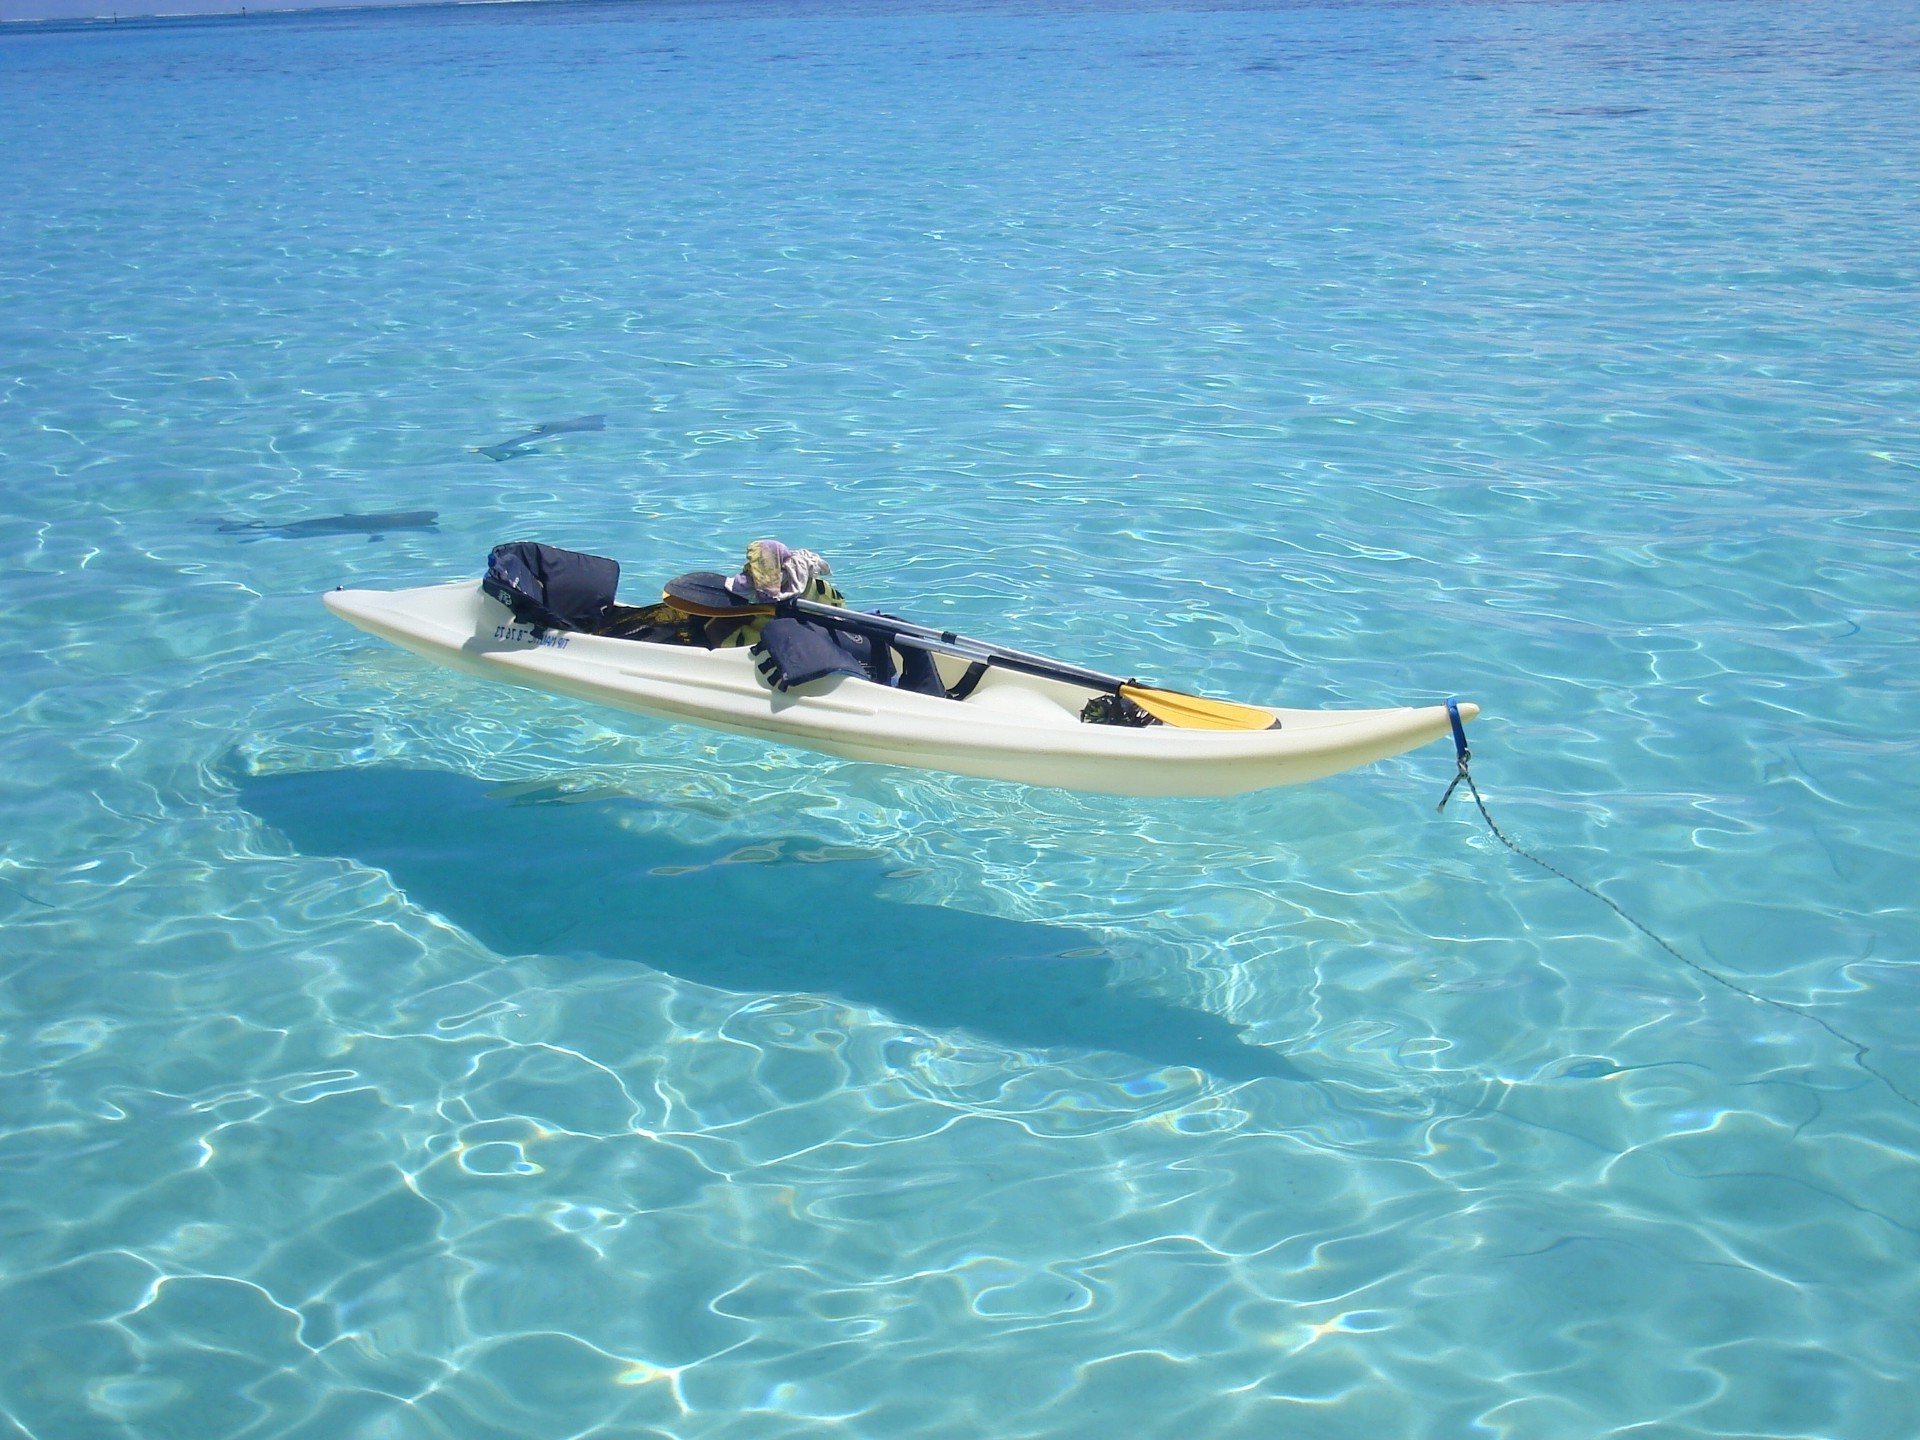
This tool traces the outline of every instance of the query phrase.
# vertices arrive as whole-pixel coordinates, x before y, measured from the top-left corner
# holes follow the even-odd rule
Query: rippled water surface
[[[0,35],[0,578],[9,700],[0,713],[0,1437],[1032,1438],[1909,1437],[1920,1432],[1917,635],[1920,461],[1920,5],[1894,3],[1196,5],[689,1],[10,28]],[[1455,765],[1445,744],[1312,786],[1223,801],[1116,800],[842,762],[492,687],[433,669],[331,620],[319,593],[472,577],[494,542],[529,537],[620,557],[630,598],[770,533],[826,552],[854,600],[1204,692],[1308,706],[1480,701],[1473,774],[1500,829],[1564,877],[1503,848],[1467,795],[1434,812]],[[228,525],[424,509],[438,527],[312,534]],[[498,462],[473,452],[547,420],[608,417]]]

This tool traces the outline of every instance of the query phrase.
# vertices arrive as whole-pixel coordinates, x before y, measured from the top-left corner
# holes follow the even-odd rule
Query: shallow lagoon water
[[[1621,2],[1589,5],[560,5],[10,29],[0,37],[0,577],[14,702],[0,722],[8,830],[0,862],[0,1432],[64,1436],[1162,1436],[1887,1437],[1920,1430],[1915,678],[1920,9]],[[533,537],[619,556],[631,596],[769,532],[825,551],[855,600],[1208,693],[1317,705],[1479,700],[1474,773],[1503,830],[1654,932],[1500,846],[1465,797],[1434,813],[1454,765],[1444,745],[1313,786],[1220,802],[1111,800],[841,762],[490,688],[432,670],[330,621],[320,591],[469,577],[497,540]],[[429,509],[438,528],[283,537],[216,526]],[[590,412],[607,422],[496,463],[470,449]]]

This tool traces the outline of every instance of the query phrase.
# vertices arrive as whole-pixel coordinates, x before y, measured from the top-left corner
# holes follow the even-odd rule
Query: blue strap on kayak
[[[1457,772],[1437,806],[1436,811],[1443,811],[1462,781],[1470,781],[1470,769],[1471,751],[1467,741],[1462,720],[1459,711],[1457,699],[1449,698],[1445,704],[1456,749]]]

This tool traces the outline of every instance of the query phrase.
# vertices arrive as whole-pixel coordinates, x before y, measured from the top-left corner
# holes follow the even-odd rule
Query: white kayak
[[[333,613],[364,631],[460,672],[670,720],[681,721],[847,758],[1098,793],[1140,796],[1222,796],[1314,780],[1404,752],[1451,733],[1446,706],[1361,710],[1270,709],[1280,726],[1266,731],[1219,731],[1157,725],[1138,728],[1082,722],[1079,712],[1100,690],[992,667],[963,701],[900,690],[849,675],[833,675],[781,693],[768,687],[747,648],[711,649],[554,631],[538,636],[473,580],[399,591],[336,590],[323,597]],[[949,685],[966,669],[967,661],[939,655],[936,662]],[[1463,721],[1478,715],[1476,705],[1458,704]]]

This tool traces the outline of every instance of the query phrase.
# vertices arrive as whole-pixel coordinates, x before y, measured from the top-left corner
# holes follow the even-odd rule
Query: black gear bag
[[[619,577],[619,564],[614,560],[532,542],[511,542],[492,549],[481,588],[508,608],[519,622],[532,626],[538,634],[553,630],[591,632],[606,621],[613,605]]]

